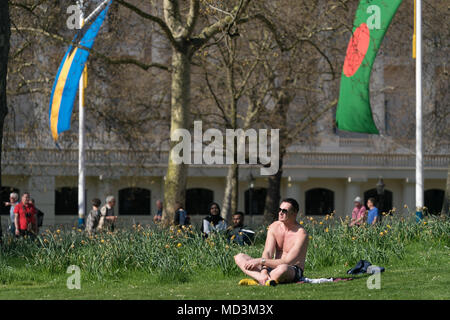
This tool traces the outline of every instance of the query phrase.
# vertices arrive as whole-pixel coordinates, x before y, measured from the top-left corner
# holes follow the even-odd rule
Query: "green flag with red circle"
[[[356,17],[354,22],[353,33],[347,48],[340,85],[340,92],[338,105],[336,113],[336,124],[338,129],[346,131],[374,134],[378,134],[379,132],[374,122],[370,102],[370,94],[369,89],[372,67],[378,51],[385,34],[402,0],[361,0],[356,13]]]

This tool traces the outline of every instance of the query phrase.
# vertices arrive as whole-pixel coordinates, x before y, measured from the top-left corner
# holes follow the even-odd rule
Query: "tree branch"
[[[189,38],[191,35],[195,27],[198,18],[199,12],[199,0],[190,0],[190,8],[187,20],[186,27],[186,33],[183,37]]]
[[[165,65],[157,63],[153,63],[147,64],[137,60],[130,57],[124,57],[112,58],[105,55],[92,49],[91,48],[90,53],[94,56],[100,58],[111,64],[115,65],[124,64],[131,64],[137,66],[142,69],[146,71],[151,68],[156,68],[167,71],[171,72],[171,68]],[[71,41],[64,38],[56,34],[53,34],[41,29],[32,28],[26,27],[13,28],[19,31],[26,31],[41,34],[43,35],[64,43],[68,45],[74,45]]]
[[[199,35],[195,36],[192,40],[196,48],[198,48],[202,46],[208,42],[213,36],[222,31],[223,31],[232,24],[235,23],[240,24],[249,20],[242,20],[238,19],[238,14],[242,13],[247,7],[251,0],[245,0],[238,6],[237,6],[231,11],[231,15],[228,15],[210,26],[206,27],[201,31]]]
[[[173,35],[171,30],[165,22],[160,18],[156,16],[149,14],[145,12],[133,5],[123,0],[116,0],[117,2],[118,3],[129,9],[145,19],[152,21],[158,24],[161,28],[166,36],[173,46],[177,47],[178,45]]]
[[[178,1],[176,0],[164,0],[163,6],[164,10],[164,17],[169,29],[170,29],[172,34],[174,38],[182,37],[188,33],[186,29],[182,24],[179,8]]]

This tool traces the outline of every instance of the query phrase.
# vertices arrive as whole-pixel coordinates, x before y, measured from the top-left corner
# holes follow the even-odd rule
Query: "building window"
[[[263,215],[264,213],[266,198],[267,193],[267,189],[265,188],[253,188],[251,189],[247,189],[245,192],[245,214],[250,215]],[[251,202],[251,206],[250,208],[250,204]]]
[[[445,190],[435,189],[429,189],[431,190],[426,190],[424,194],[424,205],[427,209],[428,214],[440,214],[443,204],[445,194]]]
[[[384,194],[382,196],[378,194],[376,188],[368,190],[364,193],[364,204],[367,209],[367,200],[372,197],[376,199],[375,207],[377,207],[380,213],[386,212],[386,213],[393,208],[393,192],[392,192],[388,190],[384,190]]]
[[[55,215],[78,215],[78,188],[74,187],[63,187],[55,190]]]
[[[214,201],[214,193],[212,190],[201,188],[194,188],[186,190],[186,210],[188,215],[209,215],[208,209],[210,204]]]
[[[151,191],[147,189],[139,188],[127,188],[119,190],[119,215],[151,215]]]
[[[309,190],[305,194],[305,215],[322,215],[331,214],[334,209],[334,192],[330,190],[322,188],[317,188]]]
[[[8,215],[9,217],[10,211],[11,206],[4,206],[4,202],[10,202],[10,198],[9,197],[11,193],[16,192],[19,196],[18,202],[19,200],[20,202],[20,193],[19,189],[13,187],[3,186],[0,190],[0,201],[1,199],[0,208],[0,215]]]

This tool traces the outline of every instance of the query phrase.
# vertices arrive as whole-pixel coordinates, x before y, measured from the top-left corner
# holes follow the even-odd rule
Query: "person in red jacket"
[[[35,207],[31,201],[30,195],[27,191],[22,195],[21,202],[17,204],[14,210],[15,220],[15,232],[16,236],[33,235],[31,234],[37,235],[38,231],[37,222],[37,211]]]

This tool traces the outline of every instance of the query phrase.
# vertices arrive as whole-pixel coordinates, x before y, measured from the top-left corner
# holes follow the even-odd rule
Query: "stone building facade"
[[[365,199],[376,194],[376,185],[381,177],[385,183],[384,210],[395,209],[405,212],[404,204],[413,212],[415,203],[414,116],[414,61],[410,56],[410,40],[404,41],[405,20],[412,11],[405,2],[400,10],[404,13],[395,18],[377,57],[372,74],[371,99],[375,123],[380,130],[380,137],[341,132],[334,127],[335,110],[331,110],[315,124],[319,134],[312,145],[291,145],[284,160],[281,197],[292,197],[299,200],[302,215],[324,215],[335,211],[337,216],[343,217],[351,214],[353,200],[357,195]],[[49,92],[24,94],[8,97],[11,110],[7,118],[8,130],[4,137],[2,160],[2,201],[6,200],[11,191],[30,192],[37,205],[45,214],[44,225],[77,224],[78,164],[76,110],[74,115],[73,130],[62,135],[61,151],[52,143],[47,125]],[[106,130],[102,124],[90,123],[91,131],[97,131],[97,135],[88,135],[86,155],[86,186],[87,212],[91,198],[99,197],[104,203],[106,195],[113,194],[118,201],[116,211],[124,224],[149,223],[156,211],[155,201],[163,198],[163,188],[168,156],[166,145],[155,143],[144,149],[135,150],[113,138],[103,137],[101,144],[98,139]],[[167,63],[170,48],[158,33],[145,25],[143,20],[124,8],[116,7],[99,36],[105,38],[96,46],[111,54],[126,54],[131,57],[161,63]],[[438,211],[442,203],[450,157],[450,119],[446,116],[442,119],[428,119],[424,130],[425,140],[424,174],[425,204],[432,211]],[[131,89],[144,102],[149,87],[160,85],[162,93],[167,84],[158,74],[136,70],[120,73],[118,67],[106,66],[95,59],[90,66],[92,75],[88,95],[88,105],[130,100],[130,96],[114,95],[122,88],[128,95]],[[427,24],[424,32],[430,36],[425,38],[424,59],[424,117],[448,113],[449,104],[448,81],[448,36],[429,30],[434,24]],[[197,226],[211,200],[222,204],[226,182],[227,166],[190,165],[188,173],[186,208]],[[261,224],[267,179],[259,174],[259,167],[242,165],[239,172],[239,210],[246,213],[247,224]],[[46,74],[48,87],[57,67],[58,59],[50,60],[51,54],[60,57],[66,47],[60,44],[49,49],[45,41],[35,39],[32,59],[41,62],[39,72]],[[336,79],[323,84],[326,98],[330,101],[338,96],[340,82]],[[334,64],[341,65],[344,59],[345,47],[349,37],[348,33],[341,36],[345,43],[339,57],[323,48]],[[107,86],[99,80],[116,71],[117,80]],[[20,47],[21,35],[12,34],[12,50]],[[30,116],[38,123],[33,131],[26,131]],[[134,33],[115,30],[114,20],[124,28],[133,28]],[[1,211],[2,226],[6,227],[8,207]],[[10,72],[10,86],[17,86],[14,72]],[[108,96],[111,100],[102,100],[100,94]],[[13,70],[19,62],[12,61]],[[408,37],[412,38],[412,32],[408,29]],[[118,107],[117,116],[123,111]],[[19,115],[21,109],[26,116]]]

